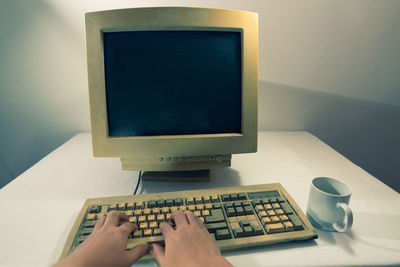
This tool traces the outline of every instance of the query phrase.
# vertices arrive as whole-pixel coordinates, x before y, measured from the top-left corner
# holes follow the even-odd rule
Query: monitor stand
[[[210,170],[195,170],[193,171],[147,171],[143,172],[142,179],[144,180],[151,181],[155,181],[178,182],[206,182],[210,181]]]

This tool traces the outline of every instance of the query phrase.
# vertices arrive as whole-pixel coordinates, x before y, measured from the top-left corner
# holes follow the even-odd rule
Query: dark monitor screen
[[[122,136],[147,136],[234,133],[241,133],[242,125],[242,60],[241,33],[229,31],[131,31],[127,32],[103,32],[106,95],[107,103],[108,128],[109,136],[115,137]]]

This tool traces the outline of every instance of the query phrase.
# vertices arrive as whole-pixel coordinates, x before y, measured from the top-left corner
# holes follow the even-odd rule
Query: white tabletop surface
[[[326,176],[341,179],[353,189],[350,204],[354,214],[353,228],[347,233],[330,233],[317,230],[319,238],[315,240],[281,244],[223,254],[234,266],[337,266],[400,265],[400,195],[396,192],[351,162],[314,136],[306,132],[259,132],[258,152],[253,154],[233,155],[231,168],[212,170],[210,182],[198,183],[189,183],[143,182],[140,189],[142,194],[147,193],[280,182],[295,200],[305,213],[310,184],[313,177]],[[9,184],[0,190],[0,266],[48,266],[58,259],[68,234],[86,198],[125,195],[131,195],[136,185],[138,172],[121,170],[120,160],[115,158],[94,158],[92,154],[90,133],[83,133],[77,135],[36,164]],[[154,260],[137,265],[157,266]]]

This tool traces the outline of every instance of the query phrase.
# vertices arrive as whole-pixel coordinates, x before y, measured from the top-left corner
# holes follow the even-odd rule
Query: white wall
[[[372,143],[376,151],[381,147],[400,148],[397,138],[379,138],[376,132],[370,133],[367,128],[377,120],[381,121],[381,126],[391,133],[399,133],[399,124],[395,119],[385,124],[388,112],[395,118],[399,115],[400,99],[400,52],[400,1],[394,0],[348,0],[304,1],[243,0],[161,1],[52,0],[32,1],[15,0],[2,3],[0,11],[0,187],[6,183],[77,132],[90,130],[86,71],[84,23],[84,12],[104,9],[145,6],[198,6],[250,10],[259,12],[260,36],[260,128],[272,130],[309,130],[381,179],[394,181],[396,168],[388,173],[379,170],[388,169],[383,160],[365,160],[365,151]],[[364,127],[358,129],[348,121],[343,121],[344,111],[352,107],[363,107],[379,117],[362,117]],[[342,134],[332,134],[332,129],[325,123],[330,120],[351,128],[352,135]],[[328,111],[322,112],[325,105],[330,107]],[[346,103],[346,109],[339,108]],[[353,138],[358,135],[366,138]]]

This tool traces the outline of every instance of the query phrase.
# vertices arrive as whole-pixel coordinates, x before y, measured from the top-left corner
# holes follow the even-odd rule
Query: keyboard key
[[[196,209],[199,210],[203,210],[204,209],[204,205],[202,204],[198,204],[197,206],[196,204]]]
[[[174,200],[174,204],[175,206],[179,206],[183,205],[183,203],[182,199],[178,198],[177,198],[175,199]]]
[[[203,202],[202,197],[195,197],[195,204],[203,204]]]
[[[151,214],[153,215],[148,215],[147,217],[147,221],[155,221],[156,219],[155,215],[156,216],[157,215]]]
[[[277,196],[277,201],[280,202],[284,202],[285,200],[284,201],[283,197],[279,196],[278,198]]]
[[[120,202],[122,203],[118,203],[118,210],[122,211],[126,209],[126,203]]]
[[[133,215],[133,211],[132,210],[128,210],[124,212],[128,217],[131,217]]]
[[[210,196],[206,196],[205,195],[204,200],[205,205],[207,203],[211,203],[211,197]]]
[[[117,204],[110,204],[108,208],[108,211],[115,210],[117,209]]]
[[[230,239],[231,237],[228,229],[219,229],[221,230],[216,230],[215,235],[216,240]]]
[[[279,215],[284,215],[285,214],[283,210],[282,209],[279,209],[275,210],[276,214]]]
[[[140,209],[135,209],[134,211],[134,215],[137,216],[143,215],[142,214],[142,210]]]
[[[263,217],[261,220],[261,221],[263,224],[263,225],[272,223],[271,219],[268,217]]]
[[[85,223],[85,227],[94,227],[97,221],[92,221],[94,220],[90,221],[86,221]]]
[[[278,233],[283,232],[285,231],[284,226],[283,227],[282,223],[277,223],[275,224],[267,224],[266,223],[265,228],[268,234]]]
[[[135,237],[133,238],[138,238],[142,237],[142,230],[137,230],[135,231],[133,236]]]
[[[270,199],[268,198],[263,198],[261,201],[261,202],[263,205],[268,204],[270,203]]]
[[[258,212],[258,216],[261,220],[262,217],[266,217],[267,216],[267,212],[263,210],[264,211],[260,211]]]
[[[242,200],[242,205],[245,206],[249,206],[250,204],[251,203],[247,200],[243,201]]]
[[[154,200],[150,200],[148,203],[148,207],[151,208],[155,208],[156,206],[156,201]]]
[[[129,210],[133,210],[134,208],[134,203],[132,202],[128,202],[126,206],[126,209]]]
[[[135,223],[136,225],[137,221],[137,217],[130,217],[129,220],[130,223]]]
[[[242,202],[240,201],[235,201],[234,203],[233,201],[233,206],[236,207],[241,207],[242,206]]]
[[[242,207],[237,207],[236,210],[236,215],[238,216],[246,214],[245,213]]]
[[[151,213],[151,209],[149,208],[145,208],[143,211],[143,215],[150,215]]]
[[[274,209],[280,209],[281,207],[279,203],[273,203],[272,206]]]
[[[177,210],[178,210],[178,207],[174,206],[172,207],[171,208],[171,213],[172,213]]]
[[[157,215],[157,221],[159,222],[161,222],[165,221],[165,215],[164,214],[161,214]]]
[[[268,210],[267,213],[269,216],[275,216],[276,214],[277,213],[273,210]]]
[[[287,221],[290,219],[286,216],[288,215],[282,215],[280,216],[279,216],[281,221]]]
[[[89,213],[87,216],[87,220],[95,220],[96,218],[96,214],[92,213]]]
[[[271,210],[272,209],[272,205],[270,204],[264,204],[264,208],[267,210]]]
[[[231,193],[230,196],[230,198],[232,201],[240,199],[239,198],[237,193]]]
[[[135,209],[143,209],[144,207],[144,203],[142,202],[136,202],[135,207]]]
[[[216,230],[228,228],[227,223],[225,222],[221,222],[217,223],[205,224],[205,226],[210,233],[214,233]]]
[[[292,231],[294,230],[294,226],[291,222],[287,221],[283,223],[284,227],[285,227],[286,231]]]
[[[293,210],[292,209],[289,205],[289,204],[285,202],[286,203],[280,203],[281,205],[281,207],[287,215],[293,214]]]
[[[158,207],[156,207],[152,209],[151,212],[152,214],[156,215],[161,213],[160,208]]]
[[[263,206],[261,205],[256,205],[255,208],[257,211],[261,211],[264,210]]]
[[[171,199],[167,199],[165,203],[166,205],[166,206],[170,207],[174,205],[174,201]]]
[[[208,223],[212,223],[221,222],[225,221],[225,218],[223,214],[221,209],[216,209],[218,210],[211,210],[211,216],[209,216],[205,217],[205,222]]]
[[[220,202],[219,201],[218,195],[212,195],[211,198],[212,203]]]
[[[157,228],[153,230],[153,232],[154,236],[158,236],[162,235],[161,229],[159,228]]]
[[[216,209],[220,209],[221,208],[221,204],[219,203],[215,203],[214,205],[213,203],[213,208]]]
[[[231,208],[227,208],[226,210],[227,214],[228,217],[235,216],[236,216],[235,210],[232,206]]]
[[[162,213],[164,214],[169,213],[169,207],[163,207],[161,210]]]
[[[297,231],[298,230],[303,230],[304,228],[304,227],[300,219],[295,215],[288,215],[288,216],[290,220],[293,224],[294,225],[294,229]]]
[[[273,216],[271,217],[270,217],[272,222],[275,223],[280,222],[280,220],[278,216]]]
[[[246,226],[250,226],[250,222],[246,220],[242,221],[239,222],[241,223],[239,223],[242,228]]]
[[[249,206],[245,206],[244,209],[245,214],[248,215],[253,214],[253,211],[251,207]]]
[[[243,200],[247,199],[246,194],[244,193],[238,193],[239,200]]]
[[[253,236],[254,232],[253,234],[253,230],[252,227],[248,226],[244,226],[246,227],[243,227],[244,235],[245,237],[249,236]]]
[[[195,203],[194,198],[193,197],[189,197],[188,199],[187,197],[187,205],[194,205]]]
[[[187,209],[190,211],[194,211],[196,209],[194,205],[189,205]]]
[[[80,234],[81,236],[86,235],[88,235],[92,233],[93,229],[92,227],[88,227],[90,228],[85,228],[81,230]]]
[[[151,229],[145,229],[143,232],[143,237],[151,236],[153,232],[153,230]]]
[[[139,229],[144,230],[142,229],[147,229],[148,227],[148,223],[147,222],[143,222],[139,224]]]
[[[99,213],[101,210],[101,206],[99,205],[92,205],[89,209],[89,213]]]
[[[80,236],[77,240],[78,244],[80,244],[85,240],[87,236]]]
[[[230,195],[228,194],[223,194],[222,193],[221,198],[223,202],[230,201]]]
[[[209,210],[203,210],[202,212],[202,216],[209,216],[210,214]]]
[[[258,225],[254,226],[253,227],[254,235],[263,235],[264,233],[262,227]]]
[[[157,207],[164,207],[165,205],[165,200],[161,199],[160,199],[158,200],[157,201]]]
[[[244,237],[244,232],[242,228],[238,227],[239,228],[235,228],[233,229],[233,233],[236,238]]]

